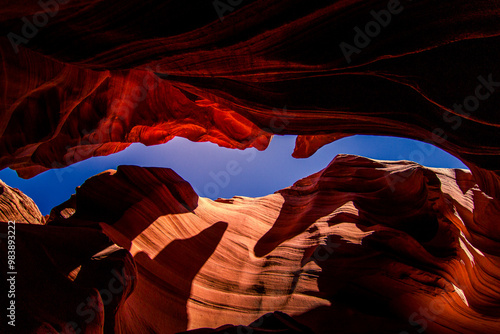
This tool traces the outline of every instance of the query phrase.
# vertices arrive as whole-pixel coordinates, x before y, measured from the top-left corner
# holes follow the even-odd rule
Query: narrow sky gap
[[[462,162],[444,151],[429,144],[408,139],[391,137],[357,135],[341,139],[322,148],[308,159],[296,159],[291,156],[296,136],[275,136],[267,150],[261,152],[253,149],[243,151],[221,148],[211,143],[195,143],[183,138],[177,137],[165,144],[147,147],[139,143],[133,144],[126,150],[106,157],[96,157],[75,164],[63,169],[48,171],[28,180],[19,179],[14,171],[7,169],[0,171],[0,178],[9,185],[19,189],[34,200],[44,215],[49,213],[52,208],[66,200],[75,192],[75,188],[83,183],[88,178],[105,170],[114,169],[119,165],[133,165],[171,168],[191,184],[200,196],[215,199],[219,197],[230,198],[236,195],[254,197],[263,196],[289,186],[299,179],[323,169],[339,153],[354,154],[381,160],[411,160],[430,167],[467,168]]]

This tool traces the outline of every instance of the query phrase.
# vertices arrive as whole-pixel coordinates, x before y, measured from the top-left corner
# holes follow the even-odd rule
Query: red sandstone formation
[[[156,1],[74,0],[58,5],[57,12],[15,1],[8,1],[0,11],[2,67],[0,117],[0,167],[12,166],[24,177],[30,177],[48,168],[58,168],[95,155],[106,155],[123,149],[132,142],[142,142],[148,145],[166,142],[174,136],[182,136],[195,141],[211,141],[226,147],[265,149],[271,133],[300,134],[295,157],[307,157],[322,145],[342,136],[357,134],[374,134],[402,136],[432,142],[468,163],[481,188],[496,199],[499,186],[498,111],[500,82],[499,3],[494,1],[475,1],[473,5],[464,0],[399,2],[385,27],[364,46],[346,56],[340,44],[356,45],[356,28],[364,29],[374,18],[374,14],[386,9],[391,2],[351,0],[315,3],[308,1],[247,1],[224,11],[222,22],[211,1]],[[22,33],[34,18],[40,22],[42,13],[49,19],[28,39]],[[453,107],[465,103],[468,109]]]
[[[73,322],[84,332],[171,333],[207,326],[223,332],[248,330],[220,326],[230,323],[248,325],[264,314],[280,310],[294,317],[295,324],[279,314],[272,317],[276,329],[303,331],[301,323],[319,333],[414,332],[455,333],[499,333],[499,287],[500,147],[498,143],[500,88],[500,4],[495,1],[364,1],[354,0],[318,2],[295,0],[226,2],[214,1],[88,0],[26,2],[6,0],[0,9],[0,168],[11,167],[25,178],[95,156],[112,154],[137,141],[152,146],[180,135],[194,141],[211,141],[225,147],[266,149],[272,134],[298,134],[294,157],[308,157],[325,143],[354,134],[396,135],[431,142],[463,160],[472,171],[428,169],[409,163],[384,163],[356,157],[340,156],[329,167],[276,194],[256,199],[238,197],[216,202],[197,197],[189,185],[169,169],[127,167],[89,179],[71,199],[54,209],[46,226],[18,225],[18,254],[24,260],[19,267],[19,318],[25,331],[58,332]],[[21,194],[1,184],[0,219],[37,224],[45,223],[34,203]],[[360,32],[384,10],[391,10],[378,32],[360,42]],[[123,288],[107,301],[106,286],[118,267]],[[91,304],[76,312],[82,301],[89,297]],[[86,312],[97,306],[98,311],[91,320]],[[345,45],[357,46],[346,58]],[[133,254],[111,247],[115,243]]]
[[[76,323],[96,326],[113,323],[116,333],[174,333],[202,328],[220,328],[216,330],[200,330],[192,333],[238,333],[237,327],[219,327],[228,324],[249,324],[269,312],[280,311],[290,315],[296,323],[283,322],[291,334],[306,326],[319,333],[421,333],[423,328],[429,333],[497,333],[500,329],[500,257],[497,202],[478,188],[471,174],[466,170],[425,168],[413,162],[386,162],[348,155],[338,155],[324,170],[298,181],[291,187],[261,198],[236,197],[214,201],[198,197],[189,184],[169,169],[120,166],[117,171],[104,172],[87,180],[70,200],[53,209],[46,226],[23,226],[18,237],[22,259],[37,254],[26,270],[36,273],[37,281],[47,281],[41,277],[73,277],[63,295],[59,292],[49,299],[56,305],[67,304],[66,314],[51,307],[49,315],[31,307],[34,302],[28,292],[19,303],[19,308],[27,307],[26,316],[31,322],[62,329],[70,319]],[[87,259],[113,243],[129,250],[137,269],[136,285],[130,295],[113,296],[117,314],[106,309],[102,316],[89,324],[87,315],[77,311],[78,302],[105,286],[113,265],[90,265]],[[100,268],[101,286],[80,284],[89,281],[95,268]],[[30,291],[33,279],[25,273],[23,287]],[[56,287],[44,286],[43,293],[50,295]],[[124,267],[125,259],[122,254],[116,266]],[[105,290],[99,298],[106,301],[108,294]],[[46,268],[47,257],[52,259],[52,264]],[[36,252],[41,246],[46,252]]]
[[[38,208],[31,198],[30,198],[17,189],[16,188],[12,188],[0,180],[0,221],[8,222],[9,220],[18,222],[16,223],[31,224],[37,224],[44,225],[45,220]]]

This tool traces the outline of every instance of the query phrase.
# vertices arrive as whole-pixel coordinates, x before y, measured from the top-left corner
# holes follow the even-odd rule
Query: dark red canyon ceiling
[[[180,136],[196,141],[210,141],[225,147],[266,149],[272,134],[298,134],[294,157],[307,157],[328,142],[353,134],[395,135],[431,142],[463,160],[473,172],[428,169],[407,163],[388,164],[357,157],[339,156],[327,169],[300,181],[293,187],[259,199],[237,198],[215,202],[198,197],[187,183],[170,170],[127,167],[89,179],[75,196],[55,209],[46,223],[31,199],[1,183],[0,220],[14,219],[45,226],[18,225],[18,253],[26,262],[19,267],[22,304],[19,311],[26,330],[54,333],[73,319],[84,332],[173,333],[201,327],[217,327],[228,323],[248,325],[266,313],[273,313],[254,324],[254,334],[280,328],[283,333],[316,333],[420,333],[423,318],[429,333],[499,333],[500,175],[500,1],[337,1],[215,1],[232,7],[220,18],[212,1],[86,1],[70,0],[49,9],[40,7],[47,2],[4,1],[0,7],[0,168],[11,167],[27,178],[51,168],[60,168],[93,156],[112,154],[137,141],[152,146]],[[389,23],[347,59],[339,45],[356,44],[356,29],[374,20],[373,13],[398,6]],[[89,298],[102,307],[90,323],[73,315],[83,299]],[[112,278],[123,285],[105,304],[105,295],[97,291]],[[329,246],[328,239],[337,246],[327,261],[311,260],[317,249]],[[250,327],[223,327],[217,333],[246,333]],[[435,307],[427,317],[422,310]]]
[[[362,27],[374,20],[370,11],[386,10],[390,1],[244,1],[220,20],[211,1],[73,1],[60,6],[33,37],[14,47],[7,36],[22,36],[23,28],[42,8],[10,0],[1,10],[2,89],[0,140],[0,167],[14,167],[26,178],[49,168],[61,167],[94,155],[106,155],[124,149],[129,143],[138,141],[148,144],[162,143],[178,135],[197,141],[212,141],[226,147],[266,147],[270,132],[301,135],[296,157],[306,157],[322,145],[342,135],[363,134],[395,135],[433,142],[471,165],[499,172],[499,148],[497,142],[499,124],[500,54],[500,3],[496,1],[402,1],[390,23],[348,62],[339,46],[343,42],[355,45],[355,27]],[[460,114],[453,106],[475,94],[479,75],[494,82],[490,87],[480,90],[481,95],[493,90],[475,111]]]

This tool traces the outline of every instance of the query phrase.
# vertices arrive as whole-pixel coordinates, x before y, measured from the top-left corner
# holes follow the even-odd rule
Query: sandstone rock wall
[[[249,324],[265,314],[280,311],[317,333],[440,333],[496,333],[500,328],[500,271],[496,201],[479,189],[467,170],[426,168],[412,162],[386,162],[348,155],[338,155],[324,170],[296,182],[293,186],[261,198],[236,197],[214,201],[198,197],[189,184],[169,169],[126,166],[94,176],[85,182],[71,199],[54,209],[46,226],[23,230],[26,246],[24,256],[31,256],[35,244],[49,248],[45,253],[37,253],[37,257],[55,258],[49,269],[38,263],[30,270],[73,278],[73,284],[85,280],[85,275],[73,270],[79,266],[89,269],[88,258],[114,243],[130,252],[137,271],[132,291],[115,301],[116,314],[106,309],[101,319],[87,324],[88,316],[77,309],[79,300],[91,292],[68,292],[67,314],[52,308],[51,317],[30,308],[28,314],[53,326],[63,327],[71,319],[81,325],[102,326],[110,317],[118,333],[175,333],[198,328],[218,328],[226,324]],[[99,272],[104,273],[114,267],[104,262]],[[103,302],[109,298],[106,290],[98,294]],[[30,294],[22,305],[31,305]],[[67,300],[57,293],[58,303]],[[97,285],[84,285],[87,290]]]

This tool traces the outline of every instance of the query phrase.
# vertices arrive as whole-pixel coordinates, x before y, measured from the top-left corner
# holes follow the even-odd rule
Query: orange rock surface
[[[429,333],[497,333],[500,328],[500,277],[498,211],[496,201],[479,189],[467,170],[425,168],[413,162],[386,162],[348,155],[339,155],[324,170],[296,182],[293,186],[261,198],[236,197],[214,201],[198,197],[189,184],[170,169],[120,166],[117,171],[104,172],[87,180],[70,200],[53,209],[46,226],[25,228],[26,238],[35,238],[40,245],[65,248],[65,256],[54,264],[66,275],[83,263],[76,261],[74,254],[95,254],[113,243],[128,250],[133,257],[137,272],[134,289],[127,298],[120,299],[115,318],[115,330],[119,333],[175,333],[198,328],[218,328],[226,324],[247,325],[269,312],[282,311],[317,333],[368,333],[418,333],[424,329]],[[53,311],[52,317],[41,318],[48,324],[70,318]],[[70,308],[76,323],[85,323],[88,317]],[[72,235],[79,235],[78,244],[71,245]],[[58,242],[58,233],[69,234]],[[30,310],[31,314],[40,318],[36,311]]]
[[[75,332],[172,333],[200,328],[199,333],[250,330],[250,324],[264,315],[280,310],[294,319],[276,312],[270,318],[275,330],[326,333],[443,333],[499,333],[500,148],[499,144],[500,66],[500,3],[491,0],[339,1],[272,0],[232,1],[225,11],[213,6],[221,1],[85,0],[33,2],[6,0],[0,11],[0,168],[13,167],[25,179],[52,168],[60,168],[88,158],[115,153],[138,141],[151,146],[179,136],[195,141],[210,141],[224,147],[265,149],[273,134],[298,134],[294,157],[305,158],[329,142],[354,134],[393,135],[429,142],[460,158],[472,171],[424,168],[410,162],[380,162],[353,156],[338,156],[325,170],[297,182],[294,186],[263,198],[236,198],[216,201],[197,197],[190,185],[171,170],[127,166],[90,178],[73,197],[53,210],[46,224],[31,199],[0,183],[0,234],[7,235],[7,220],[30,223],[17,225],[19,329],[25,332],[68,332],[74,324]],[[359,33],[390,7],[393,13],[380,30],[363,39]],[[7,243],[1,240],[2,266],[6,265]],[[6,287],[6,270],[2,270],[2,290]],[[346,54],[345,45],[357,46],[353,52]],[[248,327],[221,327],[228,323]]]
[[[373,11],[379,13],[388,8],[389,2],[349,0],[313,4],[309,1],[245,1],[219,15],[212,2],[197,0],[188,4],[180,0],[166,2],[147,0],[118,1],[74,0],[58,5],[57,13],[49,10],[47,22],[22,43],[12,36],[24,37],[25,21],[33,22],[41,7],[9,0],[0,11],[0,28],[5,34],[0,39],[1,66],[0,89],[0,168],[10,166],[24,177],[30,177],[48,168],[58,168],[97,155],[107,155],[122,150],[131,143],[160,144],[178,135],[194,141],[211,141],[225,147],[265,149],[272,133],[300,135],[294,157],[307,157],[322,145],[342,136],[357,134],[395,135],[430,142],[461,158],[473,171],[482,189],[496,198],[475,167],[494,172],[496,180],[500,166],[498,141],[500,89],[499,57],[500,5],[494,1],[475,1],[473,7],[467,0],[400,2],[386,27],[369,39],[367,45],[348,55],[342,51],[341,44],[357,45],[356,27],[362,30],[374,20]],[[455,104],[469,106],[456,109]]]
[[[15,221],[19,223],[30,224],[44,224],[45,220],[37,206],[32,199],[27,196],[18,189],[10,187],[1,180],[0,181],[0,221],[6,222],[11,221]]]

